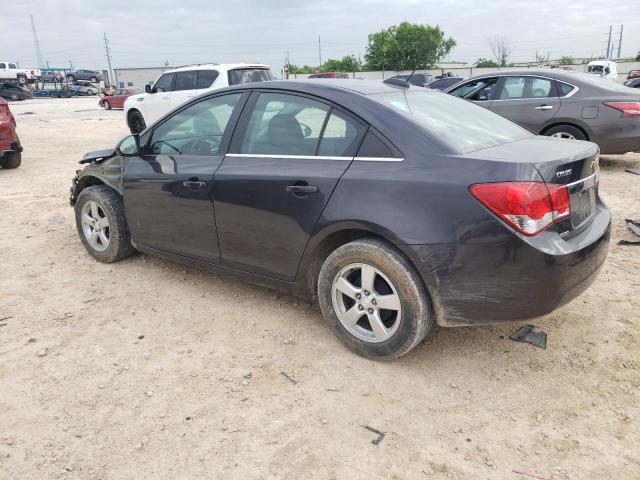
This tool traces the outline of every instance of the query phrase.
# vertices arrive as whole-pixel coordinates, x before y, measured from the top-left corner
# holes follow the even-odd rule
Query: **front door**
[[[163,115],[169,111],[170,107],[170,99],[173,86],[174,77],[174,73],[166,73],[161,75],[153,87],[152,92],[144,96],[143,105],[144,116],[147,126],[151,125]]]
[[[490,108],[498,82],[498,77],[490,77],[472,80],[463,84],[449,93],[453,95],[473,102],[485,108]]]
[[[236,122],[243,93],[232,93],[208,98],[180,110],[155,127],[140,157],[127,157],[123,173],[124,206],[132,239],[135,244],[218,264],[220,257],[213,206],[213,176],[222,161],[231,136],[231,126]]]
[[[304,96],[271,92],[255,92],[250,99],[237,126],[230,152],[215,175],[215,211],[223,265],[284,280],[294,279],[304,250],[312,232],[341,175],[346,171],[358,148],[366,129],[360,121],[322,101]]]
[[[170,99],[170,109],[174,109],[190,100],[196,96],[196,71],[190,70],[192,71],[183,71],[175,73],[175,80]]]
[[[491,110],[519,124],[537,134],[542,130],[557,113],[560,107],[560,100],[557,96],[553,80],[545,78],[530,76],[504,76],[490,107]]]

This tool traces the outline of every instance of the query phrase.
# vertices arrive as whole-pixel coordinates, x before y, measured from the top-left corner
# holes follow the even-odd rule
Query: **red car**
[[[113,94],[102,97],[99,102],[99,106],[104,108],[105,110],[109,110],[113,108],[117,108],[122,109],[124,105],[125,100],[130,96],[139,93],[133,88],[125,88],[116,90]]]
[[[21,163],[21,156],[22,148],[19,141],[16,130],[16,123],[7,103],[4,99],[0,98],[0,166],[5,169],[17,168]]]

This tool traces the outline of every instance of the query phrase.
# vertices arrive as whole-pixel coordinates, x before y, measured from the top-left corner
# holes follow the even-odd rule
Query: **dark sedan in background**
[[[426,87],[434,78],[431,74],[421,73],[415,73],[411,75],[396,75],[390,78],[390,80],[401,80],[407,82],[412,85],[422,87]]]
[[[125,138],[117,147],[87,154],[81,163],[89,164],[72,179],[71,195],[78,233],[87,251],[100,262],[115,262],[138,250],[202,268],[223,270],[264,285],[309,298],[317,296],[326,322],[339,338],[357,353],[374,358],[401,356],[427,337],[434,324],[457,326],[526,319],[548,313],[582,293],[594,280],[608,252],[610,213],[598,196],[598,147],[590,142],[557,140],[536,136],[507,119],[455,97],[429,89],[350,80],[249,83],[217,90],[197,97],[169,113],[141,133]]]
[[[631,88],[640,88],[640,77],[635,77],[637,78],[632,78],[628,80],[624,83],[625,86]]]
[[[632,151],[640,151],[640,95],[638,91],[605,79],[582,73],[554,69],[543,70],[506,71],[475,76],[446,90],[450,94],[473,102],[505,117],[523,126],[537,134],[568,139],[589,140],[599,145],[601,153],[620,154]]]
[[[100,72],[92,70],[78,70],[70,72],[66,75],[68,80],[72,82],[78,80],[84,80],[96,83],[102,81],[102,75]]]
[[[14,83],[0,83],[0,98],[16,101],[23,100],[32,99],[33,95],[30,89]]]
[[[443,91],[458,83],[459,83],[465,79],[465,77],[455,77],[451,76],[453,77],[448,77],[440,78],[428,83],[426,86],[429,88]]]

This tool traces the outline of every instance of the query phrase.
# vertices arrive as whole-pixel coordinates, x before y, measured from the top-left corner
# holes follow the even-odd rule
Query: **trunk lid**
[[[599,149],[594,143],[582,141],[559,139],[537,136],[472,153],[475,158],[531,164],[541,176],[544,183],[566,185],[568,190],[571,213],[569,218],[558,223],[559,230],[564,237],[572,230],[578,229],[589,221],[596,209],[598,195],[599,173]]]

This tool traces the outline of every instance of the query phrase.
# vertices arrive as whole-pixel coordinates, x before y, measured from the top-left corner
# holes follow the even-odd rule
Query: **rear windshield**
[[[244,83],[259,82],[273,80],[273,75],[269,69],[235,69],[228,72],[228,77],[229,85],[244,84]]]
[[[401,91],[370,95],[371,98],[400,112],[407,116],[434,136],[451,146],[453,150],[465,153],[484,148],[500,145],[533,136],[529,131],[499,115],[465,100],[460,99],[447,94],[432,90],[422,91]]]

